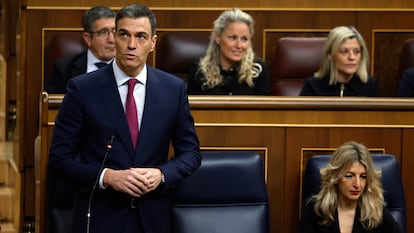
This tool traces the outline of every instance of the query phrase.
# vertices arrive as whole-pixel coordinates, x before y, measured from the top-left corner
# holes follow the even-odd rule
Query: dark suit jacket
[[[170,231],[170,205],[169,190],[173,185],[194,172],[201,163],[201,157],[199,153],[199,143],[195,132],[193,118],[191,114],[185,88],[184,82],[180,79],[157,69],[148,67],[148,73],[145,104],[137,148],[134,152],[126,118],[114,77],[112,65],[96,71],[85,74],[70,80],[68,84],[68,88],[56,120],[50,151],[49,168],[52,174],[61,176],[79,186],[79,190],[75,210],[73,232],[84,232],[86,228],[86,216],[89,196],[91,188],[97,177],[105,152],[108,141],[113,135],[115,139],[106,161],[105,167],[116,169],[127,169],[133,167],[159,167],[165,175],[165,183],[155,191],[138,199],[138,208],[130,209],[130,197],[123,193],[118,192],[109,187],[103,190],[98,188],[93,196],[92,209],[91,232],[101,232],[122,233],[129,211],[138,211],[144,228],[146,232],[166,233]],[[174,147],[174,160],[167,160],[170,144]]]
[[[335,215],[335,222],[327,226],[322,226],[317,223],[323,219],[314,212],[314,202],[308,204],[303,210],[302,216],[299,225],[299,233],[340,233],[337,212]],[[361,209],[357,208],[354,220],[353,228],[352,232],[355,233],[401,233],[400,227],[386,208],[383,209],[383,220],[382,224],[372,230],[368,230],[364,228],[359,220],[360,216],[360,210]]]
[[[45,89],[48,93],[55,94],[62,94],[66,93],[66,87],[69,79],[82,74],[86,73],[87,69],[87,51],[86,51],[72,57],[64,58],[57,60],[53,66],[52,74],[46,85]]]
[[[398,92],[398,96],[403,97],[414,97],[414,68],[410,68],[406,70],[405,70],[402,76],[400,83]]]
[[[301,96],[340,96],[340,88],[341,84],[339,82],[335,85],[329,85],[329,77],[325,77],[321,79],[313,77],[309,77],[304,80],[304,84],[300,93]],[[358,96],[373,97],[378,96],[378,84],[377,79],[373,77],[369,77],[367,83],[363,83],[358,76],[354,76],[348,83],[344,84],[345,86],[344,92],[343,96]]]

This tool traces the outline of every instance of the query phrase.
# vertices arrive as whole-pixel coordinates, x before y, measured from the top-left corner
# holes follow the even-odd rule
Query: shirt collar
[[[114,62],[112,62],[114,73],[117,84],[118,87],[125,84],[130,78],[136,78],[139,82],[145,86],[146,85],[147,77],[147,67],[145,64],[142,70],[136,77],[132,77],[128,76],[125,72],[121,70],[119,66],[117,64],[115,59],[114,58]]]
[[[88,67],[90,65],[95,65],[95,63],[102,62],[104,62],[109,64],[113,59],[112,59],[108,61],[103,61],[99,59],[92,53],[90,49],[88,49],[87,52],[87,63]]]

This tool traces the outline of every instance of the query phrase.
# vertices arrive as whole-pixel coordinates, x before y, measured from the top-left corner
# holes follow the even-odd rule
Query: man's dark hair
[[[126,6],[119,11],[116,17],[115,23],[117,28],[118,21],[123,18],[132,18],[134,19],[144,17],[148,17],[151,25],[151,31],[152,35],[150,36],[154,36],[156,31],[156,18],[153,12],[147,7],[143,5],[137,4],[132,4]]]

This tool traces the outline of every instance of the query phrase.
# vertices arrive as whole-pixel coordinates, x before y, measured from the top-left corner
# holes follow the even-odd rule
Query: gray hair
[[[115,18],[116,16],[116,12],[108,7],[104,6],[95,6],[85,12],[82,21],[83,28],[85,32],[89,32],[90,33],[94,31],[95,27],[95,21],[96,21],[103,18],[105,19],[110,18]]]

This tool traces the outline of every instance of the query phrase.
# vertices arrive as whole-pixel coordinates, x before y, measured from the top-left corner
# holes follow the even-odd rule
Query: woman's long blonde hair
[[[358,68],[356,72],[362,82],[366,83],[368,79],[368,71],[369,55],[367,47],[365,42],[363,38],[359,32],[355,28],[351,26],[339,26],[332,29],[329,34],[325,45],[323,49],[322,56],[322,60],[320,68],[314,75],[317,78],[321,79],[329,75],[330,79],[329,80],[329,85],[335,85],[337,82],[336,78],[337,74],[337,67],[335,61],[335,54],[339,51],[341,46],[345,40],[349,39],[356,38],[361,48],[361,59],[358,65]],[[331,59],[328,58],[331,57]]]
[[[209,45],[205,56],[199,61],[200,70],[206,79],[202,86],[203,89],[215,87],[221,83],[223,79],[220,73],[220,48],[215,39],[215,33],[221,36],[229,23],[236,22],[242,22],[248,25],[250,34],[249,42],[250,44],[245,55],[240,62],[238,71],[239,83],[246,82],[250,87],[254,86],[253,78],[258,77],[262,69],[261,64],[253,62],[255,55],[252,48],[251,39],[254,33],[254,20],[250,15],[234,7],[232,10],[224,11],[214,22],[213,32],[211,33]]]
[[[361,196],[358,201],[358,205],[361,211],[359,220],[366,229],[373,229],[382,223],[383,208],[384,204],[383,190],[380,178],[382,173],[376,169],[368,149],[363,145],[359,143],[351,141],[344,144],[337,148],[337,149],[332,156],[327,167],[321,170],[322,183],[320,192],[316,195],[312,197],[315,202],[314,210],[323,220],[319,223],[322,225],[328,225],[335,221],[334,217],[338,206],[338,191],[337,184],[340,178],[346,174],[349,168],[353,163],[358,162],[365,166],[367,178],[366,186]]]

